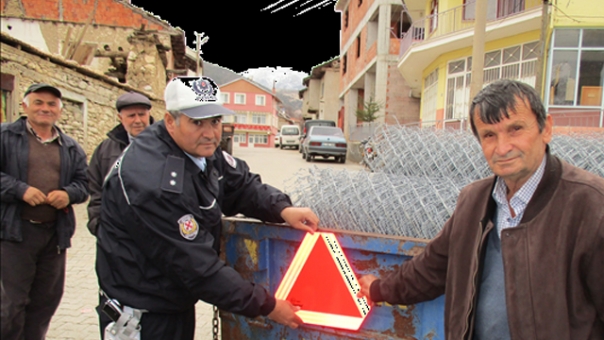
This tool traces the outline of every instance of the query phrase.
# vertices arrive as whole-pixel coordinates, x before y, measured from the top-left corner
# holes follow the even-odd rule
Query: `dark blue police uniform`
[[[121,305],[146,311],[141,318],[142,339],[159,339],[158,334],[172,334],[171,339],[193,339],[194,327],[194,305],[199,300],[215,305],[220,309],[250,317],[270,314],[276,303],[275,298],[262,287],[244,279],[232,268],[219,259],[221,223],[222,214],[229,216],[239,213],[268,222],[284,223],[280,215],[283,209],[292,205],[290,198],[279,190],[261,182],[260,176],[250,173],[246,163],[223,152],[218,148],[212,157],[206,159],[207,168],[203,172],[174,142],[162,121],[149,127],[133,141],[118,160],[105,180],[101,206],[101,220],[98,235],[96,268],[100,287],[107,296],[118,301]],[[99,312],[102,330],[110,321],[103,313]]]

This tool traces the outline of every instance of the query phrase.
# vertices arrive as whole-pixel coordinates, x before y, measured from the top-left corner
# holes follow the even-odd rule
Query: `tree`
[[[357,120],[361,122],[371,122],[375,121],[379,116],[375,114],[382,109],[383,105],[377,102],[371,97],[369,101],[365,102],[362,109],[357,109],[356,114]]]

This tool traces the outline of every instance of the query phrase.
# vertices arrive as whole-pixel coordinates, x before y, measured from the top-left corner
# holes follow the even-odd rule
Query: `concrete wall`
[[[319,115],[318,119],[332,120],[337,123],[338,119],[338,112],[340,108],[340,101],[338,97],[339,72],[339,68],[326,68],[326,72],[321,80],[321,86],[323,89],[323,94],[320,101]]]
[[[118,84],[101,76],[92,77],[79,71],[73,67],[69,67],[52,61],[42,56],[36,55],[16,48],[2,42],[0,60],[2,64],[1,73],[15,75],[15,87],[11,95],[20,101],[27,87],[35,82],[45,82],[62,90],[64,107],[62,116],[58,125],[81,144],[89,157],[100,142],[106,138],[106,134],[118,123],[116,115],[115,102],[120,95],[127,92],[133,88]],[[156,120],[162,120],[165,112],[165,105],[162,99],[152,97],[151,100],[153,105],[152,114]],[[23,113],[22,107],[18,107],[18,111],[12,113],[12,117],[17,117]]]
[[[392,124],[398,123],[403,124],[407,123],[418,122],[420,118],[420,99],[410,97],[411,90],[397,68],[396,63],[390,63],[388,66],[388,74],[385,109],[385,123]]]

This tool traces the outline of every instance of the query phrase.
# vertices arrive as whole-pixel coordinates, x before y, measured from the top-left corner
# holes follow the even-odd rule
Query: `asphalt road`
[[[94,266],[96,253],[95,238],[91,235],[86,227],[87,219],[86,204],[82,204],[75,207],[76,212],[77,226],[75,234],[72,240],[72,246],[67,253],[67,269],[64,295],[58,310],[52,320],[47,336],[47,340],[93,340],[100,339],[98,322],[98,318],[95,308],[98,303],[98,285]],[[337,163],[332,160],[324,160],[319,158],[312,162],[306,162],[298,151],[293,149],[263,148],[240,148],[236,146],[233,151],[233,155],[246,161],[251,171],[260,175],[263,182],[285,191],[286,184],[295,181],[295,174],[301,169],[311,167],[357,170],[363,169],[360,165],[350,161],[345,164]],[[212,339],[211,329],[212,321],[212,309],[210,305],[200,301],[196,306],[196,327],[195,340]]]

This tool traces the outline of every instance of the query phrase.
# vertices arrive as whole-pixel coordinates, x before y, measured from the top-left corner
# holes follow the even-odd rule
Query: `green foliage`
[[[377,102],[372,98],[363,104],[363,109],[357,109],[356,114],[357,120],[363,122],[371,122],[375,121],[379,116],[375,114],[382,109],[383,105]]]

